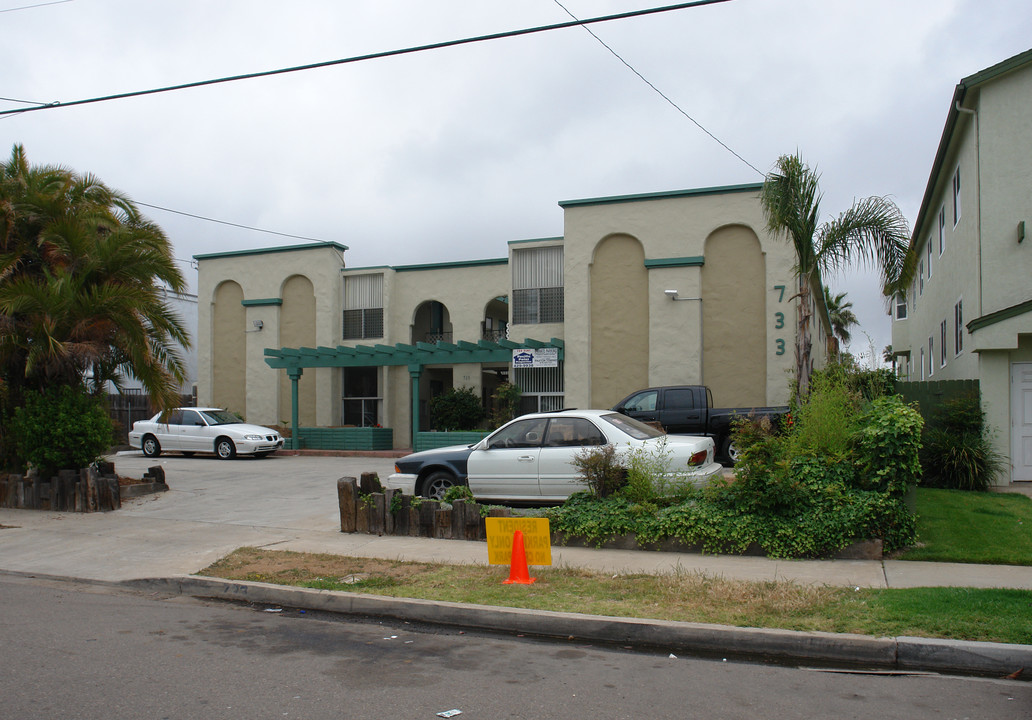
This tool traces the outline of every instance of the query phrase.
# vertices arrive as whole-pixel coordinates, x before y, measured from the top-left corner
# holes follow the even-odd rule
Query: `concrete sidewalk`
[[[195,573],[236,549],[245,546],[396,560],[487,565],[487,545],[483,542],[339,533],[339,529],[310,529],[235,521],[158,517],[143,511],[161,500],[149,496],[126,502],[121,511],[102,514],[79,514],[0,509],[0,570],[70,577],[107,582]],[[763,557],[558,547],[552,547],[553,566],[583,568],[605,573],[700,573],[708,576],[751,581],[790,581],[803,584],[884,588],[933,586],[994,587],[1032,590],[1032,567],[1002,566],[886,560],[782,560]]]
[[[628,637],[646,637],[662,646],[666,636],[681,651],[717,652],[716,647],[735,648],[735,653],[804,661],[854,662],[887,667],[990,674],[1032,666],[1032,647],[833,635],[667,623],[465,606],[408,601],[188,577],[242,546],[415,561],[487,565],[487,546],[482,542],[341,534],[336,501],[336,478],[375,471],[385,476],[393,467],[392,458],[282,457],[231,462],[199,458],[120,456],[115,459],[118,473],[138,477],[153,464],[163,465],[171,491],[129,500],[115,513],[80,514],[0,509],[0,571],[148,587],[183,593],[388,616],[504,630],[514,627],[544,635],[625,642]],[[687,572],[732,579],[878,588],[933,586],[997,587],[1032,590],[1032,567],[903,562],[892,560],[779,560],[757,557],[553,547],[553,564],[612,573]]]

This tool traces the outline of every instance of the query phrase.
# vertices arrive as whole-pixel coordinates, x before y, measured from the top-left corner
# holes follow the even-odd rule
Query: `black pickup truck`
[[[741,408],[712,408],[712,394],[708,387],[697,385],[651,387],[633,393],[614,406],[613,410],[645,422],[658,422],[668,434],[680,434],[705,435],[713,438],[717,449],[717,457],[726,463],[734,464],[738,456],[731,440],[731,427],[734,417],[767,417],[776,422],[789,413],[789,406]]]

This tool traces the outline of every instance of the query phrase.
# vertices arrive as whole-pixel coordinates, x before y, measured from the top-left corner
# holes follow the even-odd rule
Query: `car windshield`
[[[664,436],[666,433],[642,422],[633,418],[617,413],[612,413],[601,416],[603,419],[624,432],[633,438],[639,440]]]
[[[208,410],[204,411],[199,411],[209,425],[220,425],[240,423],[243,422],[239,417],[225,410]]]

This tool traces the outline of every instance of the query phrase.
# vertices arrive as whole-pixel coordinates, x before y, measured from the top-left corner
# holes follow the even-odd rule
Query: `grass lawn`
[[[502,584],[508,576],[508,567],[429,564],[242,548],[203,571],[201,575],[402,597],[615,616],[713,623],[735,626],[854,633],[876,636],[913,636],[1032,644],[1032,591],[958,588],[868,589],[807,586],[784,582],[747,582],[714,578],[695,573],[609,576],[571,568],[531,568],[538,582],[528,586]],[[919,546],[898,556],[906,560],[1032,565],[1032,499],[1022,495],[918,489],[917,498]]]
[[[1032,643],[1032,591],[957,588],[861,589],[798,585],[788,582],[747,582],[708,577],[697,573],[610,576],[571,568],[530,568],[538,581],[531,585],[503,585],[510,568],[494,566],[428,564],[247,548],[242,548],[199,573],[215,577],[412,598],[615,616],[713,623],[735,626],[854,633],[876,636],[903,635],[1026,644]]]
[[[918,488],[916,506],[918,517],[918,546],[902,553],[898,557],[905,560],[1022,565],[1032,565],[1032,499],[1024,495],[1004,493],[984,493],[926,488]]]

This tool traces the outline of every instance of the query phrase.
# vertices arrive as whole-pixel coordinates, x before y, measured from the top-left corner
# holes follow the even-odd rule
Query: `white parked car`
[[[245,423],[228,411],[216,408],[176,408],[168,412],[163,420],[161,412],[148,420],[135,422],[129,434],[129,443],[132,447],[141,449],[147,457],[156,457],[164,451],[176,451],[188,456],[198,453],[214,453],[222,459],[233,459],[237,454],[264,457],[283,446],[283,439],[277,431],[269,428]]]
[[[646,424],[610,410],[570,410],[526,415],[509,422],[476,444],[435,449],[411,454],[398,460],[393,474],[388,477],[386,486],[406,494],[441,499],[450,486],[466,484],[477,499],[524,501],[559,502],[587,487],[571,460],[588,447],[612,444],[622,456],[638,448],[657,457],[666,457],[668,473],[700,487],[722,472],[722,467],[714,461],[715,447],[711,437],[670,436]]]

